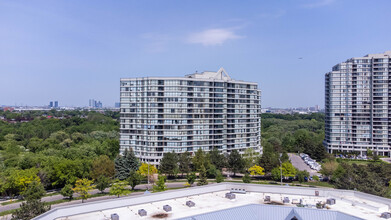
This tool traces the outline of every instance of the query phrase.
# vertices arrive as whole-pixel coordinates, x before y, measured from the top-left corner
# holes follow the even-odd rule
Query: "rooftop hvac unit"
[[[231,200],[235,199],[236,197],[236,195],[232,193],[226,193],[225,196],[225,198],[227,198]]]
[[[246,189],[236,188],[231,188],[231,191],[229,192],[233,193],[237,193],[246,194]]]
[[[391,213],[389,212],[384,212],[381,214],[381,218],[387,219],[391,218]]]
[[[186,202],[186,205],[189,207],[194,207],[195,205],[195,203],[194,202],[189,200],[189,201]]]
[[[326,200],[326,204],[331,205],[332,205],[336,204],[336,200],[333,198],[328,199]]]
[[[147,215],[147,211],[143,209],[139,209],[138,212],[139,215],[142,216],[146,216]]]
[[[168,205],[164,205],[163,208],[164,211],[168,212],[172,211],[172,207]]]
[[[315,196],[319,196],[319,191],[315,191]]]
[[[283,202],[284,203],[289,203],[290,202],[289,197],[284,197]]]
[[[265,196],[264,201],[265,202],[270,202],[271,200],[270,196]]]
[[[111,215],[111,220],[119,220],[119,215],[116,213],[112,214]]]

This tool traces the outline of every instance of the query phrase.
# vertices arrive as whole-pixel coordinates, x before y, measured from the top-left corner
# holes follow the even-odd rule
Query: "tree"
[[[251,167],[250,167],[248,171],[250,172],[250,175],[265,175],[264,168],[260,167],[262,166],[255,165]]]
[[[166,177],[162,175],[159,175],[158,180],[156,183],[156,186],[155,184],[153,188],[154,190],[155,191],[165,191],[166,189],[166,184],[165,186],[166,178]]]
[[[194,167],[195,171],[200,171],[200,169],[201,169],[203,165],[205,169],[208,168],[209,168],[209,160],[207,155],[203,152],[201,148],[199,148],[195,153],[194,158],[193,156],[192,160]]]
[[[338,167],[338,163],[334,161],[328,161],[322,164],[322,168],[320,172],[321,173],[325,176],[329,178],[330,180],[330,176],[332,176],[334,172],[337,168]]]
[[[212,151],[209,152],[209,156],[211,164],[213,165],[219,170],[223,169],[226,165],[226,157],[219,151],[217,147],[214,147]]]
[[[117,180],[117,181],[113,183],[110,189],[109,195],[115,195],[119,198],[122,195],[128,195],[130,192],[126,189],[127,183],[126,181],[121,181]]]
[[[102,193],[103,193],[105,189],[109,187],[110,184],[109,179],[109,178],[104,175],[99,176],[95,183],[96,184],[96,188]]]
[[[299,182],[302,183],[305,181],[305,177],[307,177],[308,179],[309,175],[308,171],[304,171],[306,170],[302,171],[298,171],[296,175]]]
[[[206,174],[206,170],[204,166],[202,164],[200,169],[199,176],[199,180],[197,184],[198,186],[207,185],[208,183]]]
[[[44,189],[44,188],[41,183],[37,181],[32,181],[34,182],[29,183],[28,187],[22,194],[23,198],[26,200],[40,200],[46,193],[46,191]]]
[[[142,163],[142,164],[139,168],[138,172],[142,175],[147,177],[150,181],[153,181],[153,175],[157,173],[158,171],[154,165],[149,165],[145,163]],[[148,171],[149,169],[149,173]]]
[[[276,167],[272,169],[271,172],[272,179],[276,181],[280,181],[281,179],[281,172],[280,167]]]
[[[216,174],[218,170],[216,169],[215,165],[211,164],[209,167],[209,169],[207,171],[207,177],[210,178],[215,178]]]
[[[139,160],[135,155],[131,147],[128,151],[126,148],[123,156],[119,155],[117,157],[115,160],[115,178],[117,178],[120,180],[124,180],[128,178],[129,176],[130,171],[137,171],[139,168],[140,164]]]
[[[251,167],[255,164],[256,156],[257,158],[256,152],[251,148],[247,148],[244,153],[243,155],[243,159],[245,164],[245,168],[248,169]]]
[[[247,172],[242,178],[243,183],[251,183],[251,178]]]
[[[115,172],[115,168],[114,163],[109,157],[105,155],[101,155],[92,162],[92,167],[90,176],[95,180],[96,180],[102,175],[108,178],[110,178],[114,176]]]
[[[83,178],[85,179],[80,179],[76,180],[76,183],[74,188],[73,189],[74,192],[79,194],[82,199],[82,203],[85,201],[83,200],[87,200],[90,194],[89,195],[89,191],[93,189],[92,184],[93,182],[94,181]]]
[[[32,201],[23,202],[20,206],[20,208],[15,210],[12,214],[12,220],[29,220],[50,210],[50,205],[46,205],[42,202],[39,200],[30,200]]]
[[[183,173],[184,173],[188,174],[190,171],[191,161],[191,157],[190,153],[186,151],[187,152],[179,154],[178,163],[179,161],[179,170],[183,177]]]
[[[276,153],[269,151],[265,151],[260,158],[258,164],[266,170],[264,171],[268,173],[271,172],[274,167],[279,166],[279,160],[277,155],[276,154]]]
[[[127,180],[129,184],[132,188],[133,191],[135,187],[140,184],[142,179],[142,175],[137,171],[131,171]]]
[[[245,164],[244,160],[243,159],[237,150],[232,150],[228,157],[228,166],[232,173],[233,171],[234,175],[235,176],[237,172],[239,172],[243,171]]]
[[[46,205],[42,202],[40,200],[44,194],[44,190],[42,185],[38,182],[36,181],[32,181],[28,186],[24,194],[25,196],[26,201],[21,204],[19,209],[15,210],[12,214],[12,219],[15,220],[28,220],[34,218],[34,217],[39,215],[50,210],[50,205]]]
[[[224,181],[224,178],[220,170],[217,170],[216,175],[216,182],[219,183]]]
[[[190,186],[195,182],[196,178],[196,174],[194,172],[192,173],[187,175],[187,179],[186,177],[188,183]]]
[[[285,177],[294,177],[296,174],[296,170],[294,166],[289,162],[285,162],[283,163],[282,164],[282,175]]]
[[[170,176],[173,176],[177,174],[178,172],[178,157],[176,153],[172,152],[168,152],[163,154],[163,158],[161,159],[159,168],[161,173],[166,174]]]
[[[60,194],[65,197],[69,198],[69,200],[72,200],[74,192],[72,188],[72,185],[68,184],[66,185],[61,189]]]

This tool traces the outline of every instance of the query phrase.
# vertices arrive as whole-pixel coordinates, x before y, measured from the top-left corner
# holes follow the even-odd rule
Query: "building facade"
[[[325,137],[324,144],[329,153],[344,152],[356,152],[365,155],[368,149],[371,150],[379,155],[390,156],[391,138],[391,82],[389,78],[391,75],[391,51],[379,54],[369,54],[363,57],[352,58],[333,67],[331,72],[325,74],[325,111],[326,115],[325,124]]]
[[[260,121],[261,108],[260,103],[261,93],[256,83],[239,81],[231,79],[222,67],[218,72],[207,72],[191,74],[184,77],[159,77],[125,78],[120,80],[120,151],[123,152],[127,148],[132,148],[136,155],[143,162],[158,164],[164,153],[169,152],[183,153],[187,151],[192,153],[200,149],[207,152],[215,147],[225,154],[235,149],[241,152],[248,148],[252,148],[257,152],[261,152]]]

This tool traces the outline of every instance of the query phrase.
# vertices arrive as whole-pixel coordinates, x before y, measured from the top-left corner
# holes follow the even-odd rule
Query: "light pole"
[[[281,161],[282,153],[279,154],[280,169],[280,180],[281,182],[280,183],[282,187],[282,165]]]

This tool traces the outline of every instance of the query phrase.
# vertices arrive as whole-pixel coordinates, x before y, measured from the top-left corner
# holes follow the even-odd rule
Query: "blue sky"
[[[339,0],[247,1],[192,1],[188,0],[146,1],[80,1],[76,0],[36,1],[2,0],[0,4],[0,105],[46,105],[51,100],[58,100],[61,106],[87,106],[90,98],[102,101],[105,106],[113,106],[119,99],[119,79],[123,77],[158,76],[181,76],[199,71],[210,70],[216,71],[223,66],[232,78],[258,82],[262,91],[262,106],[284,107],[312,106],[318,104],[324,107],[324,73],[330,71],[332,66],[349,58],[391,50],[391,12],[391,1]]]

